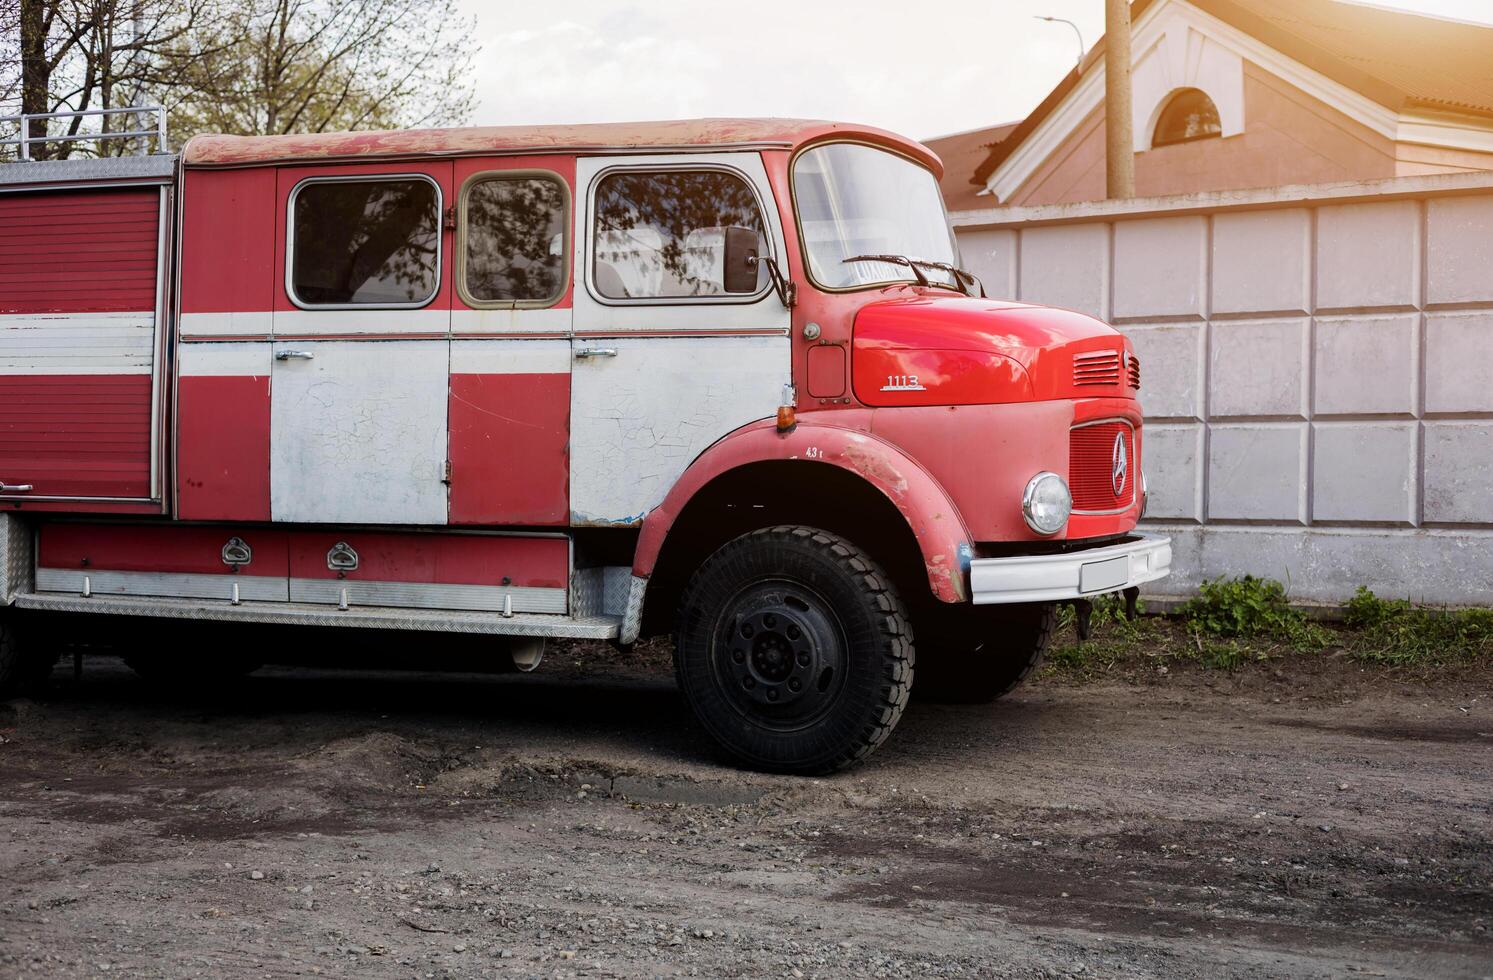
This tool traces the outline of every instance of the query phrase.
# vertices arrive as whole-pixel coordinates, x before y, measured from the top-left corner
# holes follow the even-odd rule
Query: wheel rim
[[[848,676],[847,644],[844,628],[829,603],[813,591],[793,582],[772,581],[753,584],[737,593],[725,606],[712,636],[712,665],[715,684],[723,699],[741,716],[757,726],[785,732],[807,728],[828,715],[843,693]]]

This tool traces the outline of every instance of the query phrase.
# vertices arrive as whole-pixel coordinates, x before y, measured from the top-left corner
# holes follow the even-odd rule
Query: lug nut
[[[776,701],[778,698],[778,692],[775,688],[771,688],[766,691],[766,696],[769,701]]]
[[[743,624],[741,628],[741,633],[743,637],[749,638],[754,635],[754,628],[749,624]]]
[[[807,667],[810,662],[810,654],[806,651],[802,651],[797,654],[797,662],[800,666]]]
[[[744,663],[745,655],[743,651],[739,649],[733,649],[731,656],[734,663],[739,664]]]
[[[788,637],[793,640],[798,640],[801,636],[801,631],[797,625],[789,625],[786,632]]]
[[[789,678],[788,685],[789,689],[795,693],[801,691],[801,682],[796,678]]]
[[[777,624],[777,619],[773,614],[769,614],[764,617],[764,625],[770,629],[775,628]]]
[[[747,676],[742,679],[743,687],[748,690],[755,688],[755,681],[751,676]]]

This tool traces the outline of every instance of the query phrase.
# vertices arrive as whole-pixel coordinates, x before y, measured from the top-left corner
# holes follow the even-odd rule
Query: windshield
[[[823,288],[841,289],[917,278],[906,265],[867,259],[846,263],[845,258],[868,255],[888,255],[958,266],[957,252],[936,179],[929,171],[903,157],[867,146],[845,142],[818,146],[797,156],[793,173],[794,195],[811,277]],[[929,281],[939,285],[956,285],[953,275],[945,270],[921,266]]]

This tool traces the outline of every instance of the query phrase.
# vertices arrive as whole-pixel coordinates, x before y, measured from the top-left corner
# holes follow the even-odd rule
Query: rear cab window
[[[769,254],[761,203],[749,182],[737,173],[715,169],[629,170],[606,173],[596,182],[592,204],[592,291],[605,302],[650,301],[698,302],[702,301],[751,302],[761,298],[769,284],[765,266],[758,265],[754,290],[744,293],[727,291],[724,269],[726,235],[730,229],[746,229],[756,236],[756,255]]]
[[[440,278],[440,187],[429,177],[417,174],[368,177],[307,178],[294,188],[289,203],[291,232],[286,275],[288,296],[301,308],[338,308],[357,307],[412,308],[426,305],[436,296]]]

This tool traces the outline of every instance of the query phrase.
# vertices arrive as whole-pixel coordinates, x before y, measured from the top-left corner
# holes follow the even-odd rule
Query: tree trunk
[[[47,112],[50,83],[50,67],[47,57],[45,20],[44,16],[45,0],[20,0],[20,53],[22,73],[21,98],[21,112],[27,114]],[[48,133],[48,119],[30,120],[25,135],[35,138],[45,137]],[[30,155],[40,158],[45,156],[45,145],[37,145],[30,148]]]

